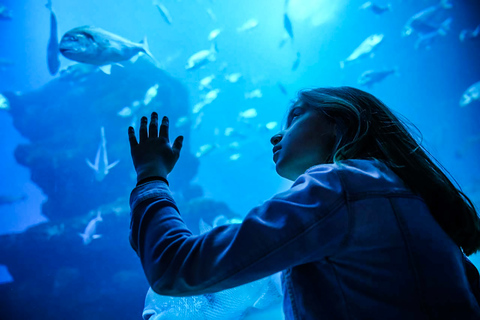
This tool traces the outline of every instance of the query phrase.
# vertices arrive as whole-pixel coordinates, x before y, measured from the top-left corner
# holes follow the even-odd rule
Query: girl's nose
[[[270,141],[274,146],[276,145],[282,140],[283,134],[277,134],[273,136],[270,140]]]

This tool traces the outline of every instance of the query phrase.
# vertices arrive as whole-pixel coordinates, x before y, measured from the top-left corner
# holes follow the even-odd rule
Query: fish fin
[[[115,162],[108,165],[107,168],[109,170],[119,163],[120,160],[119,160],[115,161]]]
[[[92,235],[92,239],[97,239],[102,237],[102,235],[96,234],[94,235]]]
[[[448,18],[443,22],[442,23],[438,31],[439,34],[443,36],[447,34],[447,30],[448,32],[450,29],[450,25],[452,21],[452,18]]]
[[[99,66],[99,69],[106,74],[110,75],[111,73],[111,65],[105,65],[103,66]]]
[[[90,159],[86,159],[86,162],[90,168],[91,167],[93,170],[97,170],[97,167],[88,160]]]
[[[101,215],[101,211],[99,210],[98,209],[97,214],[98,221],[103,221],[103,219]]]
[[[149,46],[147,41],[147,37],[145,36],[141,42],[140,40],[140,43],[144,53],[151,58],[155,65],[159,68],[161,68],[161,64],[157,61],[151,52],[150,53]]]

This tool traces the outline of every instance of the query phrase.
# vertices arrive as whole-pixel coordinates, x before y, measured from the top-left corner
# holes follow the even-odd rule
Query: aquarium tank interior
[[[278,274],[216,293],[179,297],[162,296],[151,290],[138,257],[129,242],[130,213],[129,198],[137,180],[130,152],[127,130],[130,125],[138,132],[141,117],[156,112],[169,118],[171,140],[180,135],[185,136],[179,161],[167,179],[184,221],[193,234],[198,235],[225,224],[241,223],[250,210],[277,194],[290,188],[293,182],[279,176],[275,170],[270,139],[282,129],[286,112],[303,88],[350,86],[369,92],[410,121],[419,143],[442,165],[479,211],[480,201],[480,1],[476,0],[177,0],[83,0],[0,0],[0,177],[0,319],[130,320],[135,319],[284,319],[282,308],[283,294]],[[474,254],[468,258],[480,268],[480,255]]]

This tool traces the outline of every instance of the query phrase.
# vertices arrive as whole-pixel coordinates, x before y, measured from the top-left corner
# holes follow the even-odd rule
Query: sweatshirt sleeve
[[[247,214],[242,223],[219,226],[201,235],[193,235],[183,222],[167,185],[160,181],[149,182],[134,189],[131,194],[130,203],[132,213],[130,241],[140,259],[147,279],[153,291],[161,295],[176,296],[190,296],[216,292],[257,280],[294,266],[321,259],[335,253],[347,233],[348,219],[340,181],[337,174],[331,166],[326,166],[321,171],[317,170],[314,175],[305,174],[299,177],[290,189],[275,196],[261,205],[254,208]]]

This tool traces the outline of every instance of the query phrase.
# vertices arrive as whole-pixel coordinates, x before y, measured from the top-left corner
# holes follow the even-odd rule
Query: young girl
[[[147,117],[142,117],[138,143],[132,126],[128,130],[133,162],[138,175],[138,185],[131,193],[130,204],[132,212],[130,243],[140,258],[151,288],[161,295],[188,296],[215,292],[244,284],[281,271],[284,296],[284,312],[287,319],[480,319],[479,273],[466,257],[480,249],[480,220],[472,203],[447,177],[409,133],[404,125],[387,106],[370,94],[350,87],[303,90],[290,109],[284,130],[271,138],[277,174],[294,182],[292,187],[251,210],[240,224],[220,226],[200,236],[195,236],[186,228],[170,192],[166,178],[176,164],[184,137],[178,136],[170,147],[168,132],[168,119],[164,116],[158,133],[158,116],[153,112],[147,134]]]

